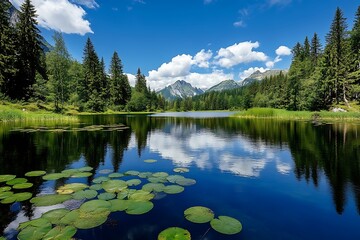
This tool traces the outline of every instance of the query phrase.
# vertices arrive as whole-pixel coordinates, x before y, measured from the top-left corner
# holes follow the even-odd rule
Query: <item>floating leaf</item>
[[[103,169],[98,172],[101,174],[108,174],[113,172],[113,170],[111,169]]]
[[[87,229],[96,227],[102,225],[105,221],[106,223],[107,218],[110,213],[111,205],[112,204],[108,202],[103,200],[94,200],[86,202],[79,207],[78,218],[74,221],[74,226],[80,229]]]
[[[156,192],[162,192],[164,190],[165,186],[164,184],[160,183],[149,183],[144,185],[143,185],[142,189],[149,192],[155,191]]]
[[[165,178],[169,176],[169,174],[165,172],[157,172],[155,173],[151,176],[161,178]]]
[[[88,188],[88,185],[81,183],[69,183],[71,184],[67,184],[58,188],[57,193],[62,194],[70,194],[74,192],[75,192]]]
[[[228,234],[228,235],[240,233],[242,229],[242,224],[236,219],[231,217],[225,216],[219,216],[219,217],[212,220],[211,220],[210,224],[213,229],[223,234]]]
[[[149,172],[142,172],[137,176],[141,178],[146,178],[151,177],[153,173]]]
[[[15,193],[8,191],[4,192],[0,192],[0,199],[4,199],[9,197],[13,195]]]
[[[40,171],[31,171],[26,173],[25,176],[30,177],[35,177],[42,176],[46,174],[46,172],[44,171],[38,170]]]
[[[148,201],[142,201],[132,200],[128,200],[128,205],[129,203],[127,210],[126,208],[126,212],[127,214],[136,215],[144,214],[150,211],[154,206],[154,205],[152,202]]]
[[[149,177],[148,180],[149,182],[154,183],[166,183],[167,181],[168,180],[164,177]]]
[[[189,169],[187,168],[180,167],[178,168],[174,168],[173,171],[179,173],[185,173],[189,172]]]
[[[76,234],[77,230],[75,227],[71,226],[56,226],[56,227],[50,230],[43,238],[43,240],[65,240],[72,239],[72,237]]]
[[[63,178],[69,177],[69,174],[65,173],[49,173],[51,174],[44,175],[42,178],[45,180],[57,180]]]
[[[63,208],[59,208],[61,209],[55,209],[47,212],[43,214],[41,218],[43,218],[47,220],[51,223],[57,225],[61,224],[61,218],[62,218],[67,214],[71,211],[70,210]]]
[[[148,159],[143,161],[146,163],[154,163],[158,161],[154,159],[153,159]]]
[[[0,182],[6,182],[11,180],[15,178],[17,176],[15,175],[0,175]]]
[[[82,167],[78,169],[79,171],[83,172],[92,171],[93,169],[93,168],[89,166],[84,166],[86,167]]]
[[[60,219],[60,223],[66,225],[73,225],[75,222],[79,217],[79,211],[80,213],[79,209],[77,209],[72,211],[71,211],[65,215],[65,216]]]
[[[185,179],[180,179],[176,180],[176,183],[182,186],[190,186],[196,184],[196,180],[188,178],[183,178]]]
[[[66,169],[61,172],[62,173],[70,175],[80,172],[78,169]]]
[[[13,194],[12,196],[10,196],[1,200],[1,204],[8,204],[12,203],[16,201],[16,196],[15,198]]]
[[[25,192],[21,193],[17,193],[12,196],[15,196],[16,197],[16,201],[19,202],[25,201],[30,199],[32,197],[32,193],[28,192]]]
[[[79,173],[75,173],[70,176],[73,178],[79,178],[88,177],[92,175],[92,173],[90,172],[77,172]]]
[[[52,194],[50,195],[46,195],[35,197],[30,200],[31,203],[33,203],[37,206],[49,206],[54,205],[65,202],[66,201],[73,198],[72,197],[71,195],[64,195]]]
[[[184,212],[185,218],[189,221],[195,223],[205,223],[210,221],[214,218],[214,214],[213,211],[208,208],[200,206],[197,206],[186,209]]]
[[[116,196],[116,194],[112,193],[104,192],[106,193],[102,193],[98,195],[98,199],[103,200],[110,200],[115,198]]]
[[[181,175],[171,175],[167,177],[167,180],[171,183],[177,183],[175,182],[181,179],[184,179],[185,177]]]
[[[100,183],[105,182],[111,179],[109,177],[101,176],[103,177],[98,177],[92,180],[94,181],[91,182],[99,184]]]
[[[110,178],[119,178],[124,176],[124,174],[120,173],[112,173],[107,176]]]
[[[26,178],[16,178],[11,180],[10,180],[5,183],[8,185],[14,185],[18,184],[25,183],[28,181]]]
[[[125,181],[121,180],[108,180],[110,181],[103,182],[102,185],[103,189],[107,192],[113,193],[122,191],[123,190],[127,188],[127,185]]]
[[[158,240],[190,240],[191,238],[190,232],[187,230],[182,228],[176,227],[171,227],[162,231],[158,236]]]
[[[128,208],[129,204],[128,205],[129,201],[130,200],[114,199],[109,201],[111,204],[111,209],[110,207],[111,212],[122,211],[126,210]]]
[[[129,186],[137,186],[141,184],[141,180],[139,179],[133,179],[126,181],[126,184]]]
[[[9,186],[3,186],[5,187],[0,187],[0,192],[5,192],[11,190],[11,187]]]
[[[89,188],[92,190],[94,190],[98,191],[102,189],[102,185],[100,184],[95,184],[93,186],[92,184]]]
[[[27,182],[23,183],[16,184],[12,187],[15,189],[26,189],[31,187],[34,185],[31,183],[25,183]]]
[[[97,191],[93,190],[80,190],[82,191],[78,191],[74,193],[72,194],[74,195],[72,195],[75,200],[90,199],[91,199],[97,196]]]
[[[136,176],[140,174],[140,172],[138,171],[131,170],[126,172],[125,171],[125,175],[127,175]]]
[[[184,187],[177,185],[169,185],[165,187],[163,191],[168,194],[176,194],[180,193],[184,191]]]
[[[151,193],[147,191],[141,190],[139,190],[129,195],[129,199],[134,200],[144,201],[148,201],[154,198],[154,194]]]
[[[51,224],[47,219],[39,218],[37,219],[36,219],[21,223],[20,224],[18,228],[18,230],[21,230],[30,226],[36,227],[47,226],[51,226]]]
[[[17,237],[19,240],[23,240],[34,239],[34,240],[41,239],[52,229],[51,224],[49,225],[45,225],[36,227],[32,226],[29,226],[20,231],[20,232]]]

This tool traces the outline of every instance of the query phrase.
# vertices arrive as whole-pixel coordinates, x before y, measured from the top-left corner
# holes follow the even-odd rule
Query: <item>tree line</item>
[[[122,62],[116,50],[111,57],[110,70],[106,72],[104,58],[100,59],[90,38],[87,39],[84,49],[82,63],[72,59],[66,47],[62,34],[55,31],[53,38],[55,43],[50,52],[45,53],[43,49],[44,41],[37,26],[36,11],[30,0],[25,0],[21,6],[16,24],[10,22],[10,8],[11,4],[7,1],[0,1],[0,98],[4,100],[24,101],[42,103],[52,103],[56,111],[61,112],[65,107],[70,105],[75,107],[80,111],[102,112],[109,109],[117,111],[125,110],[138,111],[164,109],[165,100],[147,87],[145,76],[141,72],[140,67],[137,71],[135,88],[131,88],[127,75],[123,71]]]
[[[351,104],[360,101],[360,5],[356,13],[353,28],[349,31],[346,23],[346,19],[341,9],[337,8],[328,33],[326,36],[326,44],[324,49],[316,32],[310,40],[307,36],[302,43],[298,42],[292,49],[293,57],[291,65],[288,73],[281,73],[280,75],[268,77],[261,81],[256,81],[241,88],[219,92],[210,92],[193,98],[181,99],[176,100],[168,105],[175,110],[211,110],[234,109],[245,109],[253,107],[268,107],[292,110],[309,110],[313,111],[322,110],[327,110],[338,104],[344,104],[351,108]]]

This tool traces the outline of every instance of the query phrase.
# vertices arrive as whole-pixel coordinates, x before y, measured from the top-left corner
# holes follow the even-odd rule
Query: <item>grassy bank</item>
[[[235,114],[234,117],[247,118],[267,118],[272,119],[295,120],[337,120],[356,121],[360,121],[360,112],[336,112],[322,111],[318,112],[300,111],[289,111],[281,109],[263,108],[253,108]]]

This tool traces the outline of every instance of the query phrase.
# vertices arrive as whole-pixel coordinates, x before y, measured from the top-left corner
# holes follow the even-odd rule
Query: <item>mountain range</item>
[[[248,77],[242,81],[228,80],[223,81],[211,87],[205,91],[201,89],[193,87],[191,84],[183,80],[179,80],[172,84],[157,92],[158,93],[163,95],[165,99],[169,100],[173,100],[177,98],[182,98],[191,97],[202,94],[206,92],[219,91],[229,90],[241,87],[249,84],[255,81],[261,81],[267,77],[279,75],[280,73],[287,74],[288,70],[268,70],[264,72],[256,71]]]

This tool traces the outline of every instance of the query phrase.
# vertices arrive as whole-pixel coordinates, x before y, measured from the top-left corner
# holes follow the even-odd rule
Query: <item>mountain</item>
[[[225,80],[216,85],[212,87],[207,90],[206,91],[206,92],[217,91],[231,90],[232,89],[239,88],[240,86],[236,81],[232,80]]]
[[[181,98],[192,97],[196,95],[199,95],[204,93],[204,91],[198,88],[194,88],[191,84],[183,80],[179,80],[174,83],[157,92],[157,93],[162,94],[165,99],[169,100],[173,100],[177,98]]]
[[[16,25],[19,20],[19,16],[20,12],[9,2],[10,7],[9,9],[10,19],[10,23],[14,26]],[[54,47],[50,44],[41,36],[41,47],[45,53],[48,52],[50,52],[53,48]]]
[[[239,83],[240,86],[244,86],[249,84],[255,81],[260,81],[266,78],[267,77],[279,75],[282,71],[283,74],[287,74],[288,70],[268,70],[264,72],[263,73],[258,70],[259,71],[256,71],[248,77],[244,79],[244,80]]]

